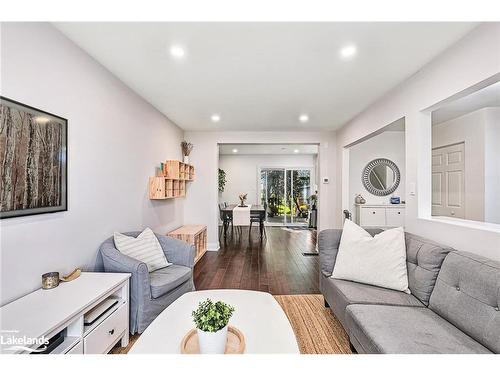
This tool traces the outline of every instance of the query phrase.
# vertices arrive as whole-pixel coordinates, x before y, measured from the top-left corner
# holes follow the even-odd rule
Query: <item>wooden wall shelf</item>
[[[156,200],[185,197],[186,193],[186,182],[194,181],[195,173],[194,166],[182,162],[177,160],[167,160],[163,165],[163,169],[159,170],[158,175],[159,176],[149,177],[149,198]]]

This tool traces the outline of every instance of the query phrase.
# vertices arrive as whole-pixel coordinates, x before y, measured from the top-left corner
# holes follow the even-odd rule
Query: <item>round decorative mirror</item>
[[[399,169],[395,163],[388,159],[382,158],[371,160],[365,167],[362,174],[362,182],[367,191],[376,196],[385,196],[394,192],[399,185],[401,176]]]

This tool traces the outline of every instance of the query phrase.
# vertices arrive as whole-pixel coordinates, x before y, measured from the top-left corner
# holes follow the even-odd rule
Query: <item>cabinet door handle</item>
[[[372,214],[375,214],[375,211],[373,211]]]
[[[115,330],[113,329],[111,329],[108,333],[111,335],[113,335]]]

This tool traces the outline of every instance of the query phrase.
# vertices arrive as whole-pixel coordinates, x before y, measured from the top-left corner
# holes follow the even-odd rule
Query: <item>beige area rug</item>
[[[346,354],[351,353],[348,336],[335,316],[331,313],[330,309],[324,307],[323,295],[284,295],[280,296],[274,296],[285,312],[291,324],[295,334],[301,354]]]
[[[274,296],[283,309],[289,320],[296,336],[301,354],[346,354],[351,353],[348,337],[341,325],[329,309],[324,307],[322,295],[283,295],[279,296]],[[125,348],[116,347],[112,349],[111,354],[125,354],[128,352],[140,335],[137,334],[130,337],[129,345]]]

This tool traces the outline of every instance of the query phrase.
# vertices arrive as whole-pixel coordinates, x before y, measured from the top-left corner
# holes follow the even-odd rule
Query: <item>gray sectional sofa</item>
[[[320,232],[318,242],[320,265],[320,289],[324,297],[326,306],[330,308],[348,333],[352,347],[359,353],[500,353],[500,263],[468,252],[458,251],[406,232],[407,265],[410,294],[354,282],[331,278],[342,231],[330,229]],[[373,235],[382,230],[368,230]]]

